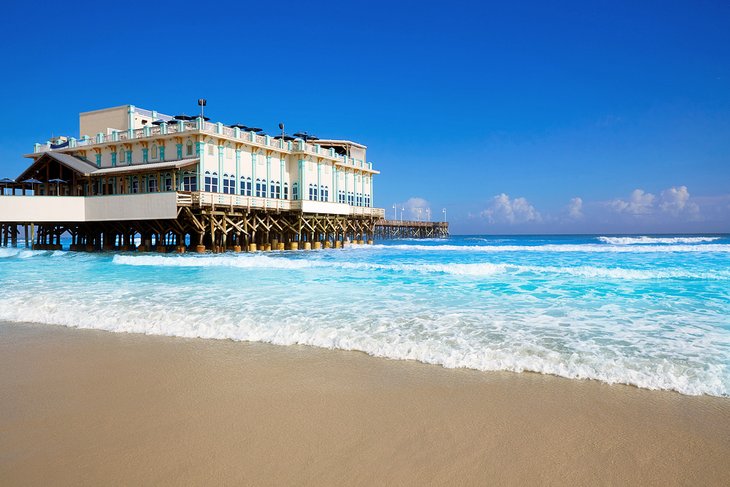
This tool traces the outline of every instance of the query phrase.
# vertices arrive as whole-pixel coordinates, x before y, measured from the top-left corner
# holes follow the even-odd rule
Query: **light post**
[[[428,222],[430,222],[431,214],[431,212],[430,207],[426,209],[427,219]]]
[[[420,208],[415,209],[417,210],[417,221],[421,222],[421,216],[422,208],[418,207]]]
[[[198,105],[200,106],[201,112],[201,117],[204,121],[204,108],[207,104],[207,100],[202,98],[200,99],[198,99]]]
[[[401,207],[401,211],[400,218],[401,224],[403,221],[403,213],[405,209],[404,207]]]
[[[397,217],[397,206],[395,203],[392,207],[394,210],[394,220],[395,220],[399,219]]]
[[[446,208],[444,208],[442,209],[443,217],[443,221],[445,224],[446,220]]]

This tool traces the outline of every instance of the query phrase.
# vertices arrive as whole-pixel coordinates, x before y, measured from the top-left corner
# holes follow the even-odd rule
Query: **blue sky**
[[[445,207],[454,233],[674,232],[730,232],[730,5],[726,2],[452,2],[212,2],[206,5],[177,1],[174,13],[162,2],[40,4],[36,2],[8,2],[0,19],[0,45],[4,68],[0,81],[5,115],[0,120],[0,177],[17,175],[26,165],[22,155],[53,134],[78,135],[78,112],[129,103],[171,114],[196,111],[196,98],[208,98],[207,115],[222,122],[255,124],[273,132],[281,120],[290,132],[305,130],[323,137],[344,137],[365,143],[377,170],[375,203],[392,215],[395,202],[411,217],[418,207],[429,207],[436,218]],[[458,169],[458,177],[444,178],[444,167]]]

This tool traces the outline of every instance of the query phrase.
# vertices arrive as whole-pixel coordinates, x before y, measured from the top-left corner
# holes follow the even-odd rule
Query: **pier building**
[[[0,180],[0,194],[14,196],[0,198],[0,216],[6,245],[22,228],[36,248],[59,248],[61,235],[68,232],[72,239],[72,249],[183,250],[187,247],[204,251],[339,247],[344,241],[372,242],[376,222],[384,217],[384,209],[374,207],[373,178],[379,173],[366,158],[367,146],[347,140],[320,139],[302,132],[291,137],[283,133],[275,136],[263,134],[260,128],[211,122],[205,116],[168,115],[127,105],[79,114],[79,137],[63,136],[34,146],[29,167],[15,179]]]

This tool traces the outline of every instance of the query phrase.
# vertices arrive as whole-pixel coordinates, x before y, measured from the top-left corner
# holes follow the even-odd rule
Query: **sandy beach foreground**
[[[698,397],[533,374],[487,373],[373,358],[360,353],[247,343],[120,334],[37,325],[0,324],[0,485],[430,485],[561,484],[730,485],[730,398]]]

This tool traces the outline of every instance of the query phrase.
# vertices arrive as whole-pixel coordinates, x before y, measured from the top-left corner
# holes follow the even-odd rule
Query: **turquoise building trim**
[[[96,163],[97,167],[101,167],[102,157],[101,153],[97,153],[96,156]]]
[[[111,163],[112,167],[116,167],[117,161],[117,155],[116,151],[112,151],[114,152],[111,152]]]
[[[148,163],[149,161],[148,157],[149,153],[149,149],[147,148],[142,148],[142,162],[144,163]]]
[[[182,143],[178,143],[176,144],[177,154],[177,159],[180,160],[183,158],[183,147]]]

